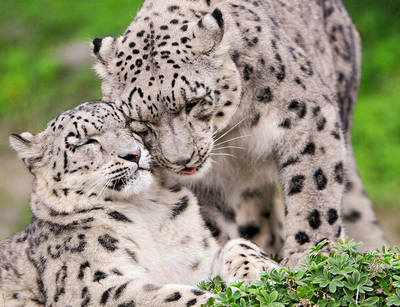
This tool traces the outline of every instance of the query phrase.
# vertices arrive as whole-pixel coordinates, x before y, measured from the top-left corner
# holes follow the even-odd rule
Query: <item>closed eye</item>
[[[98,140],[94,139],[90,139],[85,143],[84,144],[84,145],[93,144],[98,144],[99,143]]]
[[[185,107],[185,110],[186,114],[189,114],[193,107],[194,107],[200,103],[204,101],[204,99],[194,99],[196,100],[192,100],[192,101],[187,103]]]
[[[151,124],[148,122],[144,121],[140,121],[132,120],[134,121],[130,122],[129,126],[133,133],[140,133],[148,131],[150,128],[151,130]]]
[[[132,133],[132,137],[138,142],[143,145],[144,145],[143,141],[139,136],[134,133]]]

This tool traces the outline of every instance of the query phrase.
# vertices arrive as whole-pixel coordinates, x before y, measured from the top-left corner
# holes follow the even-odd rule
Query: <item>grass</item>
[[[130,22],[140,6],[141,1],[123,0],[117,2],[109,0],[99,2],[71,0],[56,1],[2,0],[0,15],[0,153],[9,152],[7,135],[12,132],[20,132],[28,130],[37,134],[51,118],[62,111],[84,101],[95,100],[101,97],[100,82],[91,69],[91,62],[81,65],[69,65],[62,61],[60,53],[64,45],[71,42],[89,43],[94,36],[102,37],[108,35],[117,36],[121,34]],[[400,202],[400,122],[398,118],[400,107],[398,96],[400,89],[400,16],[394,12],[400,12],[400,2],[396,0],[388,0],[384,2],[373,0],[353,1],[344,1],[360,32],[363,42],[363,73],[361,89],[354,119],[353,142],[360,173],[368,193],[375,204],[395,208]]]
[[[322,307],[349,306],[377,307],[400,306],[400,264],[399,255],[400,249],[396,247],[368,252],[363,254],[357,252],[357,247],[363,244],[352,242],[347,238],[344,242],[339,239],[339,246],[334,248],[329,257],[318,252],[324,244],[319,244],[316,248],[312,248],[306,259],[302,261],[302,265],[293,270],[283,268],[279,270],[271,269],[260,274],[260,280],[255,280],[250,286],[240,281],[228,284],[224,283],[218,276],[210,281],[200,283],[199,287],[204,290],[212,291],[217,297],[214,304],[211,298],[206,306],[221,307],[273,307],[296,306],[318,306]]]

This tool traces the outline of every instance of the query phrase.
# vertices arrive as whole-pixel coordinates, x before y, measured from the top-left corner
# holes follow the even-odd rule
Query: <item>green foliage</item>
[[[216,302],[209,302],[206,306],[223,307],[269,307],[292,306],[324,306],[328,307],[343,306],[348,306],[352,307],[359,306],[367,307],[372,306],[400,306],[400,249],[396,247],[369,252],[362,254],[357,252],[357,247],[362,245],[347,238],[344,242],[340,240],[338,245],[328,257],[319,252],[325,242],[321,242],[316,248],[312,249],[301,266],[293,270],[285,268],[279,270],[271,269],[259,275],[261,280],[256,280],[252,285],[248,285],[243,282],[236,282],[224,286],[219,277],[207,282],[200,283],[199,287],[205,290],[214,292],[217,296]]]
[[[400,122],[397,117],[400,112],[400,105],[398,101],[398,94],[400,90],[400,41],[399,37],[400,27],[400,1],[396,0],[377,1],[371,0],[356,1],[352,0],[342,0],[356,25],[362,39],[362,77],[359,98],[355,109],[352,136],[352,140],[359,170],[368,195],[374,203],[384,205],[395,206],[400,203],[400,179],[398,175],[400,171]]]
[[[364,182],[366,190],[371,198],[375,203],[394,205],[400,203],[400,191],[398,187],[400,186],[400,133],[400,122],[398,119],[400,112],[400,103],[398,103],[398,94],[400,90],[400,73],[398,77],[386,81],[385,85],[379,86],[379,91],[367,95],[363,94],[360,97],[354,119],[353,135],[352,139],[355,150],[356,157],[362,178],[368,178]],[[400,65],[398,69],[400,71]]]
[[[100,81],[91,69],[92,61],[87,61],[80,65],[74,66],[64,62],[61,55],[65,46],[72,43],[86,44],[88,53],[90,49],[89,43],[94,36],[101,37],[108,35],[120,36],[132,20],[142,1],[138,0],[121,0],[117,2],[109,0],[99,2],[74,0],[66,1],[55,1],[3,0],[1,4],[0,20],[0,123],[13,132],[20,132],[27,129],[37,133],[55,115],[82,102],[101,98]],[[1,142],[8,143],[7,139]]]

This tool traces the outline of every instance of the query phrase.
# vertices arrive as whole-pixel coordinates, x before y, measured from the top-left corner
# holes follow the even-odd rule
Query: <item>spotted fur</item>
[[[187,183],[205,204],[201,210],[214,234],[223,244],[227,239],[240,236],[250,238],[268,251],[277,252],[280,248],[286,264],[294,266],[310,247],[314,246],[323,239],[329,239],[326,251],[344,234],[342,222],[346,223],[350,235],[365,242],[367,249],[386,243],[359,178],[351,146],[350,132],[353,107],[357,98],[360,70],[360,49],[359,36],[340,0],[286,0],[222,1],[146,0],[133,21],[122,36],[93,39],[93,53],[97,60],[95,70],[102,79],[103,99],[116,102],[132,121],[131,126],[139,131],[156,162]],[[283,211],[273,200],[277,182],[282,189],[284,207]],[[346,218],[354,211],[360,215],[357,219]]]
[[[267,258],[261,249],[244,239],[231,240],[222,249],[211,235],[200,215],[197,200],[189,190],[163,175],[163,171],[151,166],[150,154],[144,147],[141,139],[128,128],[124,114],[112,103],[94,102],[84,104],[61,114],[51,121],[41,133],[34,135],[27,132],[9,137],[11,144],[34,176],[33,191],[31,197],[32,218],[30,224],[23,230],[0,243],[0,305],[13,306],[199,306],[214,296],[195,287],[198,283],[218,274],[227,281],[244,280],[251,283],[262,270],[279,265]]]

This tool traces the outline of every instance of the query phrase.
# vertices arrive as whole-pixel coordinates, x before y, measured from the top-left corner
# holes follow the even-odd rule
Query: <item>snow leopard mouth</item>
[[[189,175],[194,173],[197,169],[197,167],[192,167],[190,168],[184,168],[184,169],[179,172],[181,173],[186,174],[190,174]]]
[[[107,187],[115,191],[122,191],[124,188],[133,184],[134,185],[137,180],[140,180],[140,176],[146,173],[152,173],[152,160],[148,163],[135,163],[136,167],[131,165],[126,167],[116,174],[110,181]]]
[[[189,163],[192,165],[188,166],[180,166],[171,164],[163,163],[159,161],[156,160],[156,164],[157,164],[162,168],[178,177],[180,179],[192,177],[199,177],[196,175],[201,175],[205,174],[210,167],[210,160],[208,155],[205,159],[201,160],[196,163]]]
[[[208,156],[205,160],[201,161],[198,165],[190,167],[186,167],[177,171],[172,171],[180,177],[185,177],[196,176],[194,175],[205,173],[204,170],[204,169],[208,169],[208,167],[203,167],[208,164]]]

